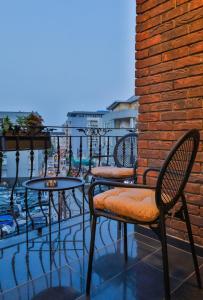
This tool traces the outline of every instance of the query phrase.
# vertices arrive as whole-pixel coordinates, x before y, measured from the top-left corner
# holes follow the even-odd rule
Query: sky
[[[47,125],[62,125],[66,119],[67,112],[75,110],[103,110],[115,100],[126,100],[134,94],[134,47],[135,25],[135,0],[0,0],[0,111],[36,111],[42,115]]]

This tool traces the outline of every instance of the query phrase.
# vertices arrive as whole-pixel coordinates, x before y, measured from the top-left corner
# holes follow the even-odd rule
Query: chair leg
[[[92,274],[92,266],[94,251],[95,238],[96,228],[96,223],[97,219],[94,215],[92,219],[91,230],[91,238],[90,245],[89,256],[88,269],[87,274],[86,291],[86,295],[89,295],[90,293],[91,280]]]
[[[127,223],[123,223],[124,235],[124,252],[125,262],[127,262],[128,258],[128,246],[127,231]]]
[[[183,205],[184,209],[184,214],[187,228],[189,240],[192,254],[193,260],[196,276],[197,281],[198,285],[199,288],[203,288],[202,287],[201,277],[200,272],[197,257],[195,249],[193,236],[190,222],[189,215],[185,198],[186,197],[182,196]]]
[[[166,300],[170,300],[170,282],[169,273],[168,256],[167,243],[166,230],[164,217],[161,217],[160,220],[160,230],[162,249],[162,257],[163,265],[164,279],[165,297]]]

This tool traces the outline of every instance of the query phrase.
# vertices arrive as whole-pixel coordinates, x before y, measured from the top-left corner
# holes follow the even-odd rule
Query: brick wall
[[[137,0],[136,53],[136,95],[140,96],[139,121],[140,138],[139,141],[139,181],[141,181],[141,175],[146,167],[151,166],[161,166],[163,161],[175,140],[184,132],[188,129],[195,128],[201,130],[201,135],[203,140],[203,0]],[[203,245],[203,187],[195,181],[199,178],[203,178],[203,147],[201,143],[199,151],[190,181],[187,187],[187,197],[190,216],[196,243]],[[171,219],[168,229],[169,233],[175,235],[184,239],[187,238],[185,226],[180,222]],[[150,180],[155,181],[154,173]]]

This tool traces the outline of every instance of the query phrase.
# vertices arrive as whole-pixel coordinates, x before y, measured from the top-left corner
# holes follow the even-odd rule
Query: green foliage
[[[14,134],[19,134],[20,132],[29,133],[38,133],[44,128],[43,125],[43,119],[39,114],[32,112],[26,117],[22,116],[18,116],[15,124],[13,124],[8,116],[4,117],[2,123],[2,133],[5,134],[9,132],[9,131],[13,131]]]
[[[2,130],[4,134],[6,132],[13,129],[13,124],[9,117],[7,115],[3,120],[2,125]]]
[[[22,116],[18,116],[16,120],[17,125],[19,125],[21,127],[25,127],[26,125],[26,117]]]

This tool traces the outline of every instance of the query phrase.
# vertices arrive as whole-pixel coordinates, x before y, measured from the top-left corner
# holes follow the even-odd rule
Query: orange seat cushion
[[[109,190],[95,196],[94,199],[94,208],[102,210],[106,210],[118,215],[126,217],[139,221],[150,222],[155,220],[159,215],[159,211],[156,205],[155,198],[155,191],[151,189],[139,188],[115,188],[110,190]]]
[[[100,166],[102,167],[96,167],[91,169],[91,171],[92,175],[97,177],[112,178],[119,178],[132,177],[134,174],[134,169],[132,168],[123,168],[107,166],[106,167]]]

